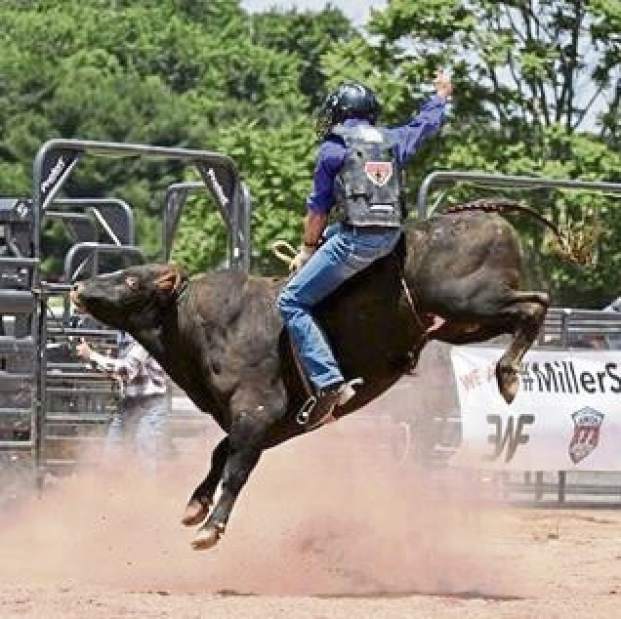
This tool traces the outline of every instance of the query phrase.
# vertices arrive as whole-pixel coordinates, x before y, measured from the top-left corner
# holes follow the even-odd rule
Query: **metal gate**
[[[34,451],[33,387],[35,380],[33,357],[38,347],[46,349],[48,356],[45,384],[47,405],[46,422],[48,427],[45,459],[47,464],[57,466],[74,460],[69,456],[77,439],[82,443],[106,421],[115,408],[117,400],[115,384],[76,359],[71,349],[70,340],[80,335],[80,325],[72,325],[67,294],[71,284],[46,283],[46,311],[42,315],[46,337],[45,341],[33,340],[31,328],[35,308],[28,300],[35,292],[32,282],[34,218],[32,199],[6,198],[0,201],[0,224],[4,237],[3,260],[0,264],[1,291],[0,308],[3,341],[0,351],[5,389],[1,392],[0,420],[1,448],[12,453],[30,453]],[[97,257],[102,250],[123,260],[125,266],[145,261],[142,252],[133,246],[134,230],[133,214],[129,205],[118,199],[57,199],[45,213],[40,222],[61,222],[72,242],[64,261],[63,281],[67,282],[88,263],[90,268],[83,273],[91,275],[101,271]],[[93,323],[87,332],[113,349],[116,344],[116,333]],[[54,307],[53,301],[58,297],[61,302]],[[79,264],[72,257],[80,257]],[[101,244],[100,239],[111,242]]]
[[[436,171],[425,177],[419,189],[417,197],[417,214],[420,219],[426,218],[429,214],[429,208],[428,204],[430,191],[435,186],[449,186],[461,182],[472,183],[483,186],[515,189],[519,188],[532,189],[538,188],[567,189],[604,192],[614,194],[621,194],[621,183],[609,182],[591,182],[574,180],[505,175],[497,175],[466,171]]]
[[[189,184],[192,191],[206,190],[215,200],[226,224],[230,239],[229,260],[231,268],[248,270],[250,259],[249,219],[250,203],[248,191],[241,182],[234,162],[228,156],[208,151],[159,147],[146,145],[76,140],[51,140],[41,147],[33,163],[33,194],[31,200],[15,200],[6,204],[8,237],[5,244],[10,255],[0,257],[0,315],[13,315],[13,333],[0,335],[0,356],[5,359],[21,354],[22,366],[11,362],[9,370],[0,368],[0,391],[18,392],[24,396],[20,407],[15,403],[0,411],[18,417],[24,431],[5,438],[0,433],[0,451],[26,452],[31,455],[40,481],[48,465],[61,464],[62,458],[55,457],[51,446],[56,436],[66,444],[72,433],[84,435],[80,426],[101,424],[111,413],[102,402],[114,391],[110,381],[74,360],[52,358],[51,350],[69,339],[84,336],[99,338],[113,346],[118,334],[99,325],[70,325],[67,294],[75,277],[95,274],[106,269],[101,263],[111,256],[122,261],[121,267],[144,261],[141,250],[134,246],[134,227],[131,207],[118,199],[61,199],[57,197],[72,172],[84,156],[126,157],[133,156],[180,161],[195,167],[204,182]],[[64,258],[64,283],[45,282],[41,273],[42,249],[42,225],[46,218],[59,220],[71,228],[78,238]],[[186,197],[178,197],[174,205],[165,204],[164,219],[175,222],[172,226],[164,225],[165,248],[169,246]],[[50,306],[55,297],[62,299],[63,312],[50,313]],[[71,395],[74,410],[67,410],[58,404]],[[0,218],[4,201],[0,200]]]
[[[230,212],[222,207],[221,202],[215,201],[228,231],[229,249],[228,266],[241,269],[247,272],[250,268],[251,256],[251,213],[252,207],[249,189],[244,183],[240,183],[241,197],[239,207]],[[169,260],[172,249],[172,245],[177,229],[181,214],[190,193],[197,193],[206,189],[202,182],[181,182],[172,184],[168,187],[165,198],[163,218],[162,241],[164,260]]]

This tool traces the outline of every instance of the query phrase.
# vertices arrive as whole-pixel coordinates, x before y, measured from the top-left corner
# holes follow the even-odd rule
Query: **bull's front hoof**
[[[221,537],[224,531],[224,526],[211,525],[200,529],[192,542],[192,548],[195,550],[207,550],[217,544]]]
[[[516,397],[519,387],[519,377],[517,372],[511,368],[497,368],[497,375],[498,385],[500,392],[507,404],[511,404]]]
[[[196,499],[190,501],[186,507],[181,521],[184,526],[193,526],[202,523],[209,514],[210,507],[210,503],[204,503]]]

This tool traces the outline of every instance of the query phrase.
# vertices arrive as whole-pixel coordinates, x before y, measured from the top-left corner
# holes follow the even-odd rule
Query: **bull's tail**
[[[495,212],[501,214],[511,211],[525,213],[532,217],[552,231],[555,237],[554,252],[562,258],[578,264],[586,265],[592,263],[594,239],[588,239],[583,235],[574,235],[564,234],[556,224],[542,215],[537,210],[513,200],[501,198],[485,198],[449,207],[444,213],[453,214],[471,211]]]

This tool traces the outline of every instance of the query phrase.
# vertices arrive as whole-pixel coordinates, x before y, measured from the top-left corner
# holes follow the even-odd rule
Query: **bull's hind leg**
[[[509,347],[496,364],[496,376],[499,389],[506,402],[511,403],[516,396],[519,385],[519,374],[521,359],[536,339],[550,302],[546,293],[517,291],[504,289],[494,291],[487,288],[482,293],[471,296],[464,295],[460,300],[460,304],[453,303],[453,316],[441,329],[434,333],[433,338],[454,344],[463,344],[483,341],[504,333],[511,333],[513,338]]]
[[[512,294],[513,298],[502,311],[502,315],[510,318],[514,326],[513,333],[513,339],[508,349],[497,363],[496,374],[499,389],[508,405],[512,402],[518,390],[520,365],[523,357],[535,340],[544,321],[549,304],[549,297],[546,293],[517,291]]]
[[[197,487],[192,494],[189,501],[182,518],[182,523],[186,526],[191,526],[199,524],[207,518],[210,508],[212,504],[214,495],[223,473],[229,448],[229,440],[226,436],[218,444],[212,453],[211,462],[211,467],[208,474],[205,478]]]

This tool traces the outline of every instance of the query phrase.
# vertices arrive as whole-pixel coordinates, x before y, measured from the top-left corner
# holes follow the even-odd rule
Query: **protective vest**
[[[343,166],[335,180],[335,193],[336,205],[342,212],[343,221],[353,226],[400,227],[405,216],[401,198],[402,196],[400,174],[394,152],[394,142],[389,133],[381,128],[368,125],[360,125],[353,127],[338,125],[331,132],[344,140],[347,150]]]

